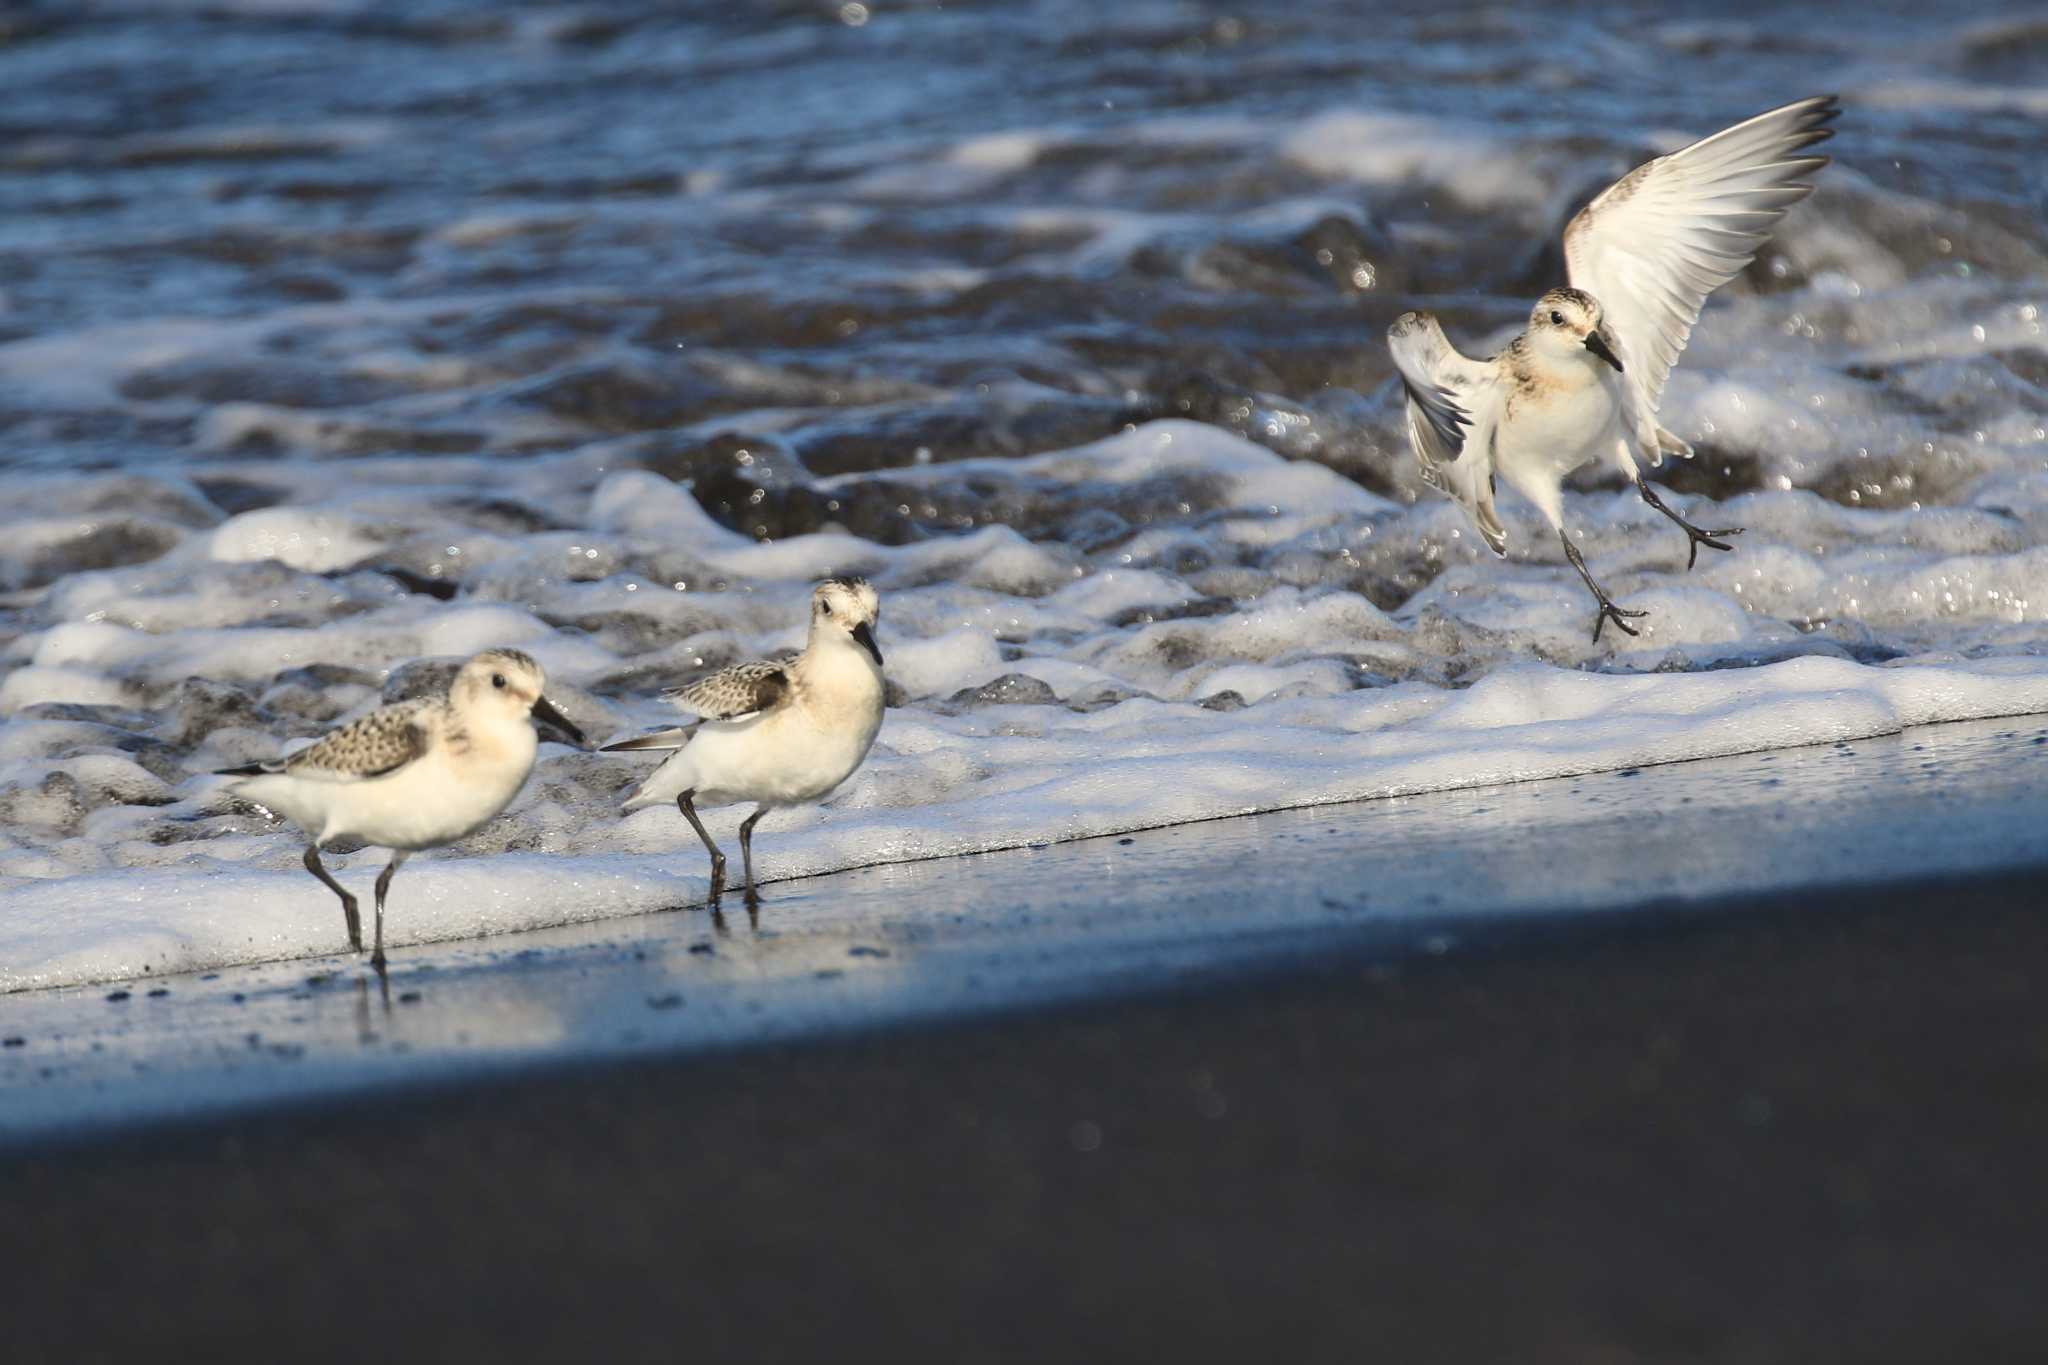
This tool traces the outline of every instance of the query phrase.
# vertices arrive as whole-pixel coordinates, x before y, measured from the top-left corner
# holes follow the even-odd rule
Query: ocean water
[[[763,821],[762,872],[780,877],[1323,801],[1496,782],[1883,733],[1917,723],[2048,710],[2048,31],[2035,6],[1927,7],[1489,9],[1308,3],[571,5],[108,0],[0,15],[0,914],[0,989],[330,952],[340,936],[333,898],[297,867],[299,842],[206,777],[441,679],[447,659],[500,643],[540,657],[566,710],[598,737],[664,722],[658,691],[707,667],[798,644],[808,581],[827,572],[865,572],[882,591],[892,707],[871,761],[827,806]],[[1752,269],[1716,297],[1672,381],[1664,418],[1700,455],[1660,473],[1696,521],[1747,527],[1735,550],[1685,570],[1684,536],[1597,471],[1575,479],[1566,512],[1598,577],[1645,618],[1641,638],[1590,641],[1591,603],[1533,510],[1506,495],[1506,562],[1413,475],[1382,334],[1402,310],[1431,307],[1468,352],[1500,343],[1562,269],[1555,238],[1577,205],[1635,163],[1767,107],[1826,89],[1843,97],[1835,163]],[[661,909],[702,896],[703,855],[672,811],[614,812],[648,762],[549,749],[515,808],[466,843],[413,861],[395,885],[389,929],[399,944]],[[365,892],[375,853],[337,860]]]

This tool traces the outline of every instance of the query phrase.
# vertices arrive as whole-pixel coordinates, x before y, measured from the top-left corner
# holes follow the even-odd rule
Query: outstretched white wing
[[[1812,176],[1829,161],[1825,156],[1802,156],[1797,153],[1832,136],[1827,124],[1840,112],[1834,96],[1820,96],[1785,105],[1639,167],[1600,195],[1571,220],[1562,238],[1570,284],[1596,297],[1646,415],[1655,416],[1670,372],[1685,347],[1706,297],[1749,264],[1787,209],[1812,192]]]
[[[1494,510],[1491,459],[1491,435],[1500,399],[1493,367],[1462,355],[1451,346],[1434,314],[1412,312],[1401,315],[1389,328],[1388,343],[1405,389],[1408,435],[1424,482],[1464,503],[1485,540],[1496,553],[1505,553],[1506,533]]]

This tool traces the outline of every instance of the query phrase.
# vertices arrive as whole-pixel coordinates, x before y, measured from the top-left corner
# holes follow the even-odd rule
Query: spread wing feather
[[[1797,153],[1833,136],[1827,125],[1840,113],[1833,95],[1806,99],[1775,109],[1637,168],[1601,194],[1569,222],[1563,239],[1570,284],[1591,293],[1600,303],[1643,413],[1655,417],[1671,369],[1684,349],[1706,298],[1751,263],[1786,210],[1812,192],[1814,175],[1829,158]]]
[[[1500,399],[1492,367],[1464,356],[1451,346],[1434,314],[1407,312],[1388,329],[1389,346],[1405,390],[1408,436],[1424,482],[1464,503],[1491,549],[1504,554],[1507,533],[1494,510],[1491,459],[1492,429]]]

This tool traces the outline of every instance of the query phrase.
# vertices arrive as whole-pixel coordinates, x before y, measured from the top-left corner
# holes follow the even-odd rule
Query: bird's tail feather
[[[1656,429],[1655,436],[1657,448],[1652,460],[1653,465],[1661,466],[1664,456],[1671,455],[1687,459],[1693,458],[1695,454],[1694,448],[1681,438],[1660,426]]]
[[[664,730],[601,746],[599,752],[671,751],[686,747],[697,727],[692,725]]]

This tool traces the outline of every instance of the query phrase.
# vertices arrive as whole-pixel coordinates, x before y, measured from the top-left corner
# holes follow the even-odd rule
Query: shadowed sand
[[[51,1362],[164,1349],[260,1356],[288,1340],[297,1359],[355,1357],[365,1342],[399,1342],[420,1358],[509,1353],[510,1358],[819,1358],[853,1341],[915,1359],[1269,1359],[1631,1361],[2029,1360],[2048,1334],[2036,1211],[2048,1197],[2037,1140],[2048,1114],[2048,936],[2032,875],[1759,899],[1645,923],[1624,914],[1483,934],[1468,951],[1398,960],[1354,948],[1271,976],[965,1024],[547,1070],[485,1084],[294,1107],[18,1155],[0,1170],[12,1257],[10,1359]]]

